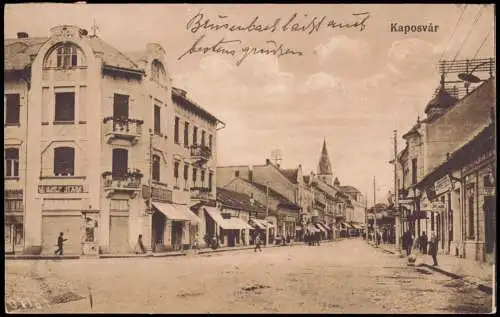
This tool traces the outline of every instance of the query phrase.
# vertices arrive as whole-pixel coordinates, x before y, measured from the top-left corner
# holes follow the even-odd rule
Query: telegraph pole
[[[266,225],[265,232],[265,244],[267,247],[268,243],[269,237],[268,238],[269,232],[269,228],[267,220],[268,219],[269,211],[269,183],[267,180],[266,185],[266,216],[265,220]]]
[[[402,255],[401,250],[400,240],[401,232],[400,234],[401,228],[399,210],[399,189],[397,186],[397,130],[394,130],[394,191],[395,195],[394,206],[396,212],[395,217],[395,236],[396,234],[395,240],[397,253],[400,257]]]
[[[375,177],[374,175],[373,182],[373,188],[374,206],[373,205],[374,213],[374,238],[375,246],[378,247],[377,240],[377,223],[376,221],[377,211],[375,207],[376,203],[376,182]]]

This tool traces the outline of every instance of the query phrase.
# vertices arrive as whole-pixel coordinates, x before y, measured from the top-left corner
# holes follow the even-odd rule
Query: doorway
[[[496,197],[492,196],[484,196],[484,204],[483,206],[485,222],[485,253],[493,253],[495,248],[496,232],[496,219],[495,215],[496,203]]]
[[[152,216],[152,244],[153,252],[159,252],[164,251],[165,246],[164,245],[164,234],[165,228],[166,218],[161,212],[155,211]]]
[[[172,224],[172,230],[171,234],[172,248],[177,251],[182,249],[182,240],[183,226],[183,222],[179,221],[173,221]]]

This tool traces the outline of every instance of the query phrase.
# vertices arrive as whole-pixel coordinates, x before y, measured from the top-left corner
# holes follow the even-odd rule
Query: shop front
[[[207,206],[203,207],[207,214],[211,219],[211,227],[210,231],[218,242],[219,246],[224,247],[224,246],[231,247],[240,246],[246,244],[244,240],[248,235],[251,228],[246,222],[238,217],[233,215],[229,212],[223,211],[216,207],[211,207]]]
[[[202,221],[194,213],[190,211],[188,206],[186,205],[153,202],[152,227],[152,246],[153,252],[176,251],[189,249],[192,245],[191,236],[192,227],[196,228],[196,226]]]
[[[4,233],[5,253],[22,253],[24,246],[24,221],[23,194],[23,190],[18,190],[6,189],[4,192]]]

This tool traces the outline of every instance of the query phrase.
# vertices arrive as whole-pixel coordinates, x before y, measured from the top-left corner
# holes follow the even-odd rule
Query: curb
[[[185,256],[189,254],[194,255],[201,255],[213,253],[248,250],[252,249],[256,246],[246,246],[248,247],[234,248],[229,247],[212,250],[211,249],[198,251],[193,253],[185,252],[168,252],[164,253],[142,254],[101,254],[95,257],[97,259],[107,259],[130,258],[147,258],[170,257],[174,257]],[[88,258],[83,255],[66,255],[62,256],[40,255],[5,255],[5,260],[75,260]],[[304,245],[304,242],[293,242],[295,243],[284,245],[275,245],[263,246],[264,249],[268,248],[285,247],[292,247],[298,245]],[[338,242],[338,241],[325,240],[320,243],[327,244]]]
[[[435,266],[430,265],[426,264],[421,264],[427,268],[445,275],[454,279],[457,279],[462,280],[467,283],[475,286],[481,291],[489,295],[492,295],[492,287],[483,284],[478,282],[473,281],[457,274],[450,272],[444,270]]]

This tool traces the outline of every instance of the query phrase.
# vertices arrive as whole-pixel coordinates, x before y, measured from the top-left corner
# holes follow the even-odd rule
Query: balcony
[[[212,153],[211,148],[208,147],[203,145],[192,145],[190,148],[191,159],[192,159],[196,162],[194,163],[201,165],[207,162],[211,157]]]
[[[108,198],[113,194],[119,192],[128,192],[134,198],[141,189],[141,182],[143,175],[138,169],[134,171],[130,171],[122,174],[114,174],[108,171],[102,174],[104,181],[104,189]]]
[[[191,187],[190,191],[191,193],[191,199],[200,200],[205,200],[203,201],[210,200],[213,196],[210,189],[206,187]]]
[[[143,121],[141,120],[128,118],[114,117],[107,117],[103,119],[104,127],[104,132],[107,144],[109,143],[114,139],[123,139],[128,140],[134,145],[138,142],[140,137],[142,134],[142,129]]]

